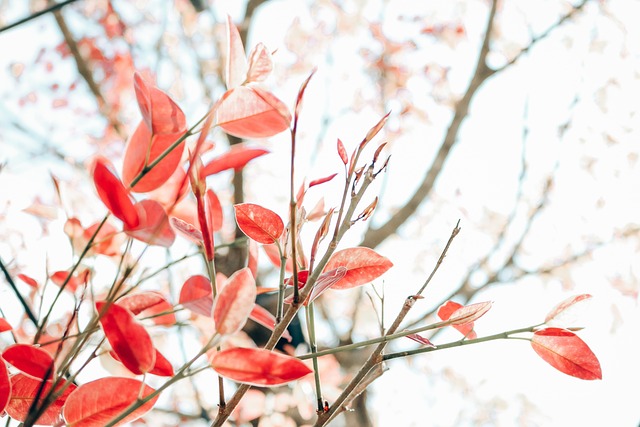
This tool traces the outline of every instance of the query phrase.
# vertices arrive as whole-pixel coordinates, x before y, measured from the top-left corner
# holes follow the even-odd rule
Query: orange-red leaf
[[[140,375],[149,371],[153,368],[155,361],[155,350],[149,334],[143,326],[137,322],[132,313],[128,310],[116,304],[111,304],[100,319],[101,324],[105,334],[113,350],[126,368],[136,375]],[[96,309],[99,314],[105,308],[106,302],[96,302]]]
[[[231,169],[235,170],[239,170],[245,167],[248,162],[256,158],[271,152],[261,148],[252,148],[240,144],[233,146],[225,153],[215,158],[206,165],[204,166],[203,173],[206,176],[218,173],[222,171]]]
[[[314,180],[309,183],[309,188],[319,185],[332,180],[337,174],[337,172],[326,177],[321,178]]]
[[[408,338],[421,344],[431,348],[438,348],[428,339],[418,334],[409,334],[411,335],[406,335],[406,338]]]
[[[125,225],[124,230],[126,234],[134,238],[150,245],[156,245],[166,247],[170,247],[173,243],[175,239],[175,234],[172,228],[170,227],[168,218],[164,209],[157,201],[148,199],[136,204],[140,211],[144,211],[145,215],[141,216],[140,224],[134,229],[130,229]]]
[[[51,355],[41,348],[26,344],[15,344],[6,348],[1,355],[3,359],[24,373],[36,378],[44,379],[46,375],[48,379],[52,378],[54,371],[52,366],[54,361]]]
[[[340,139],[338,137],[337,142],[337,150],[340,158],[344,164],[345,165],[347,165],[348,161],[348,155],[344,146],[344,145]]]
[[[444,321],[448,321],[452,316],[457,311],[464,308],[462,305],[453,301],[447,301],[438,308],[437,313],[438,317]],[[474,339],[478,336],[473,329],[474,325],[473,322],[464,322],[460,324],[453,325],[453,321],[450,324],[467,338],[470,339]]]
[[[267,244],[262,246],[265,253],[271,262],[276,268],[280,268],[281,260],[279,252],[276,244]],[[291,258],[287,258],[285,265],[285,271],[292,274],[293,268],[293,263]]]
[[[285,104],[271,93],[256,87],[239,86],[226,92],[223,96],[216,112],[216,122],[226,133],[242,138],[266,138],[277,134],[289,128],[291,116]]]
[[[210,317],[212,314],[213,300],[212,285],[207,277],[200,275],[194,275],[185,281],[181,289],[179,300],[179,303],[193,312],[205,316]]]
[[[547,328],[535,332],[531,342],[533,349],[541,358],[552,366],[565,374],[586,380],[602,379],[601,367],[597,358],[585,342],[572,332],[565,329],[557,328]]]
[[[362,285],[368,283],[382,275],[393,266],[393,263],[385,257],[378,254],[371,249],[364,247],[358,247],[354,248],[350,248],[335,252],[330,259],[324,269],[325,272],[338,269],[339,267],[343,267],[347,269],[346,275],[336,283],[332,285],[332,289],[346,289]]]
[[[12,330],[12,327],[5,318],[0,318],[0,333]]]
[[[272,331],[274,330],[276,322],[275,316],[265,308],[255,303],[254,306],[249,316],[250,319]],[[290,342],[293,340],[288,330],[285,330],[281,337],[285,339]]]
[[[152,291],[145,291],[139,293],[129,294],[118,300],[116,304],[129,310],[135,315],[139,315],[139,317],[151,317],[151,320],[157,325],[170,326],[176,323],[175,313],[171,313],[173,307],[162,294]],[[167,313],[159,316],[160,313]]]
[[[240,330],[246,322],[254,306],[256,297],[256,288],[255,281],[251,272],[248,268],[244,268],[231,275],[217,297],[213,314],[214,320],[216,325],[216,329],[221,335],[232,334]]]
[[[130,228],[136,228],[139,224],[139,214],[133,203],[132,199],[122,183],[111,170],[108,162],[104,159],[98,158],[95,163],[93,170],[93,178],[96,189],[101,200],[110,212],[124,223]]]
[[[267,244],[272,244],[281,236],[284,230],[284,225],[282,219],[274,212],[268,209],[258,205],[249,203],[240,204],[234,205],[237,223],[240,229],[250,238],[260,243]]]
[[[41,385],[41,379],[37,379],[21,373],[19,373],[10,377],[11,385],[11,398],[6,408],[6,411],[10,417],[20,422],[24,422],[37,395]],[[63,407],[69,396],[77,388],[72,383],[62,394],[62,395],[51,404],[38,419],[34,424],[41,425],[52,425],[58,421]],[[51,388],[51,381],[47,381],[39,395],[38,403],[41,403],[42,399],[48,392]],[[60,387],[64,385],[61,382]]]
[[[220,201],[216,194],[210,189],[205,192],[206,207],[208,219],[208,223],[211,233],[215,232],[221,229],[223,224],[223,215],[222,206]]]
[[[155,363],[153,369],[148,372],[158,376],[168,377],[172,377],[174,374],[174,370],[171,364],[162,353],[155,349],[156,356],[155,359]]]
[[[140,381],[131,378],[111,377],[106,377],[84,384],[76,389],[76,391],[69,396],[65,405],[63,415],[68,427],[101,427],[107,424],[140,397],[144,398],[156,391]],[[152,408],[159,396],[155,396],[114,425],[122,425],[139,418]]]
[[[37,289],[39,286],[37,281],[29,276],[22,274],[18,274],[17,277],[25,283],[35,289]]]
[[[216,353],[211,362],[212,367],[219,375],[238,382],[258,386],[278,386],[301,378],[312,372],[302,361],[296,358],[264,349],[250,348],[233,348]]]
[[[86,269],[81,272],[77,273],[70,277],[67,282],[67,277],[69,276],[69,272],[65,271],[57,271],[52,274],[50,278],[51,278],[52,282],[61,287],[66,281],[65,289],[70,291],[70,292],[74,293],[79,286],[87,283],[89,277],[90,271],[89,269]]]
[[[184,132],[161,134],[153,134],[142,120],[127,143],[123,164],[123,180],[125,184],[130,185],[144,167],[149,165],[157,159],[166,150],[180,138]],[[185,144],[183,140],[141,179],[133,186],[132,191],[137,192],[148,192],[156,189],[166,182],[173,175],[180,163]]]
[[[134,87],[137,99],[143,118],[144,122],[154,135],[163,134],[172,134],[181,133],[186,130],[186,120],[183,112],[173,100],[165,93],[156,87],[148,84],[137,72],[134,75]]]
[[[193,225],[179,218],[175,217],[170,217],[169,221],[172,227],[174,228],[184,236],[196,243],[202,243],[203,237],[201,231]]]
[[[4,362],[0,361],[0,414],[4,412],[9,402],[11,395],[12,388],[7,367]]]

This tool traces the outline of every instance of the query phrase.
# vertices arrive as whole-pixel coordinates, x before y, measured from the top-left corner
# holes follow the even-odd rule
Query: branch
[[[7,282],[10,286],[23,307],[27,316],[33,322],[35,326],[38,326],[38,322],[36,317],[27,302],[24,298],[20,293],[8,270],[6,268],[1,258],[0,260],[0,268],[4,275]]]
[[[30,15],[13,23],[0,28],[0,33],[11,29],[21,25],[39,17],[48,13],[57,11],[66,6],[78,0],[66,0],[60,3],[54,4],[48,7]]]

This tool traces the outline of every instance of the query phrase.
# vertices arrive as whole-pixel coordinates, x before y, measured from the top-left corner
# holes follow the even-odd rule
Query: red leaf
[[[162,294],[152,291],[145,291],[140,293],[130,294],[125,296],[117,301],[118,305],[127,309],[135,315],[140,315],[140,317],[149,317],[154,316],[150,319],[157,325],[170,326],[176,323],[176,318],[174,313],[169,313],[159,316],[155,316],[158,314],[172,311],[173,307]]]
[[[248,240],[248,267],[251,271],[255,279],[257,277],[258,261],[258,247],[256,242],[252,240]]]
[[[33,378],[23,374],[19,373],[10,377],[12,391],[10,400],[6,408],[6,411],[10,417],[20,422],[24,422],[34,401],[40,387],[42,380]],[[72,383],[62,394],[62,395],[51,404],[38,419],[34,424],[45,425],[52,425],[58,422],[63,406],[72,392],[77,388]],[[42,399],[48,392],[51,388],[51,380],[47,382],[39,396],[38,402],[41,403]],[[64,386],[61,382],[60,387]]]
[[[98,158],[95,163],[93,170],[93,175],[94,183],[100,198],[110,212],[124,223],[130,228],[136,228],[139,224],[139,214],[133,203],[129,194],[122,183],[110,169],[108,162],[104,159]]]
[[[155,362],[153,369],[148,372],[158,376],[168,377],[172,377],[174,375],[174,371],[173,367],[169,361],[155,348],[155,355],[156,353]]]
[[[262,43],[258,43],[252,50],[249,56],[248,72],[246,74],[246,81],[247,83],[264,81],[270,74],[273,68],[273,64],[270,52],[266,48]]]
[[[11,396],[12,390],[11,382],[9,376],[8,370],[6,364],[0,360],[0,414],[4,413],[5,410],[9,402]]]
[[[212,367],[219,375],[238,382],[258,386],[278,386],[301,378],[312,372],[302,361],[296,358],[264,349],[248,348],[233,348],[216,353],[211,362]]]
[[[136,72],[134,75],[134,87],[137,99],[143,118],[144,122],[154,135],[183,133],[186,129],[186,120],[183,112],[169,96],[155,86],[151,86]]]
[[[247,63],[246,56],[240,35],[236,27],[233,23],[230,16],[227,14],[226,30],[227,28],[227,52],[225,68],[225,82],[229,90],[242,84],[246,79],[248,67]]]
[[[409,334],[411,335],[406,335],[406,338],[408,338],[421,344],[431,348],[438,348],[428,339],[418,334]]]
[[[174,207],[180,200],[182,200],[187,193],[189,188],[189,181],[186,175],[185,170],[181,167],[177,167],[173,174],[165,182],[162,186],[148,194],[148,197],[160,203],[168,211]]]
[[[204,167],[203,174],[207,176],[218,173],[222,171],[231,169],[238,170],[242,169],[250,161],[256,158],[270,153],[268,150],[259,148],[251,148],[240,144],[233,146],[225,153],[215,158]]]
[[[166,150],[180,138],[184,132],[161,134],[153,134],[142,120],[127,143],[123,164],[123,182],[129,186],[142,170],[157,159]],[[185,144],[184,140],[170,152],[141,179],[135,185],[131,190],[135,192],[148,192],[156,189],[166,182],[174,174],[180,163]]]
[[[0,333],[12,330],[13,329],[12,327],[5,318],[0,318]],[[1,410],[0,412],[1,414]]]
[[[345,148],[341,140],[338,137],[337,142],[337,150],[340,157],[345,166],[348,162],[348,156]]]
[[[602,379],[601,367],[597,358],[585,342],[572,332],[564,329],[556,328],[547,328],[535,332],[531,342],[533,349],[541,358],[552,366],[565,374],[586,380]]]
[[[454,313],[460,309],[465,308],[461,304],[451,301],[447,301],[439,307],[437,311],[437,315],[444,321],[448,321]],[[474,325],[473,322],[465,322],[462,324],[457,324],[453,326],[456,329],[461,333],[468,339],[475,339],[477,335],[473,329]],[[453,325],[453,322],[447,324]]]
[[[185,281],[181,289],[179,300],[179,303],[193,312],[208,317],[212,315],[213,300],[212,285],[207,277],[200,275],[194,275]]]
[[[134,229],[130,229],[125,225],[124,230],[126,234],[134,238],[150,245],[156,245],[166,247],[170,247],[173,243],[175,239],[175,234],[172,228],[170,227],[168,218],[164,209],[159,203],[153,200],[143,200],[136,204],[140,211],[144,211],[145,215],[141,217],[140,224]]]
[[[576,306],[580,302],[589,300],[592,296],[589,294],[580,294],[582,295],[573,296],[566,299],[559,304],[550,311],[547,315],[545,319],[545,323],[549,323],[553,321],[556,323],[561,323],[562,320],[570,316],[571,312]]]
[[[81,272],[75,274],[66,282],[65,289],[70,291],[71,293],[75,293],[76,289],[81,285],[83,285],[87,283],[89,277],[90,271],[89,269],[86,269]],[[69,271],[58,271],[53,273],[50,278],[55,285],[62,286],[65,282],[69,274]]]
[[[249,316],[250,319],[272,331],[273,331],[275,327],[276,321],[275,317],[266,309],[258,304],[254,304],[254,306]],[[292,338],[288,330],[285,330],[282,336],[284,338],[291,343]]]
[[[256,286],[253,276],[248,268],[244,268],[231,275],[217,297],[213,314],[217,332],[223,335],[232,334],[240,330],[244,325],[255,304],[256,292]]]
[[[267,245],[263,245],[262,247],[265,253],[269,259],[276,268],[280,268],[281,262],[280,254],[276,245],[274,244],[269,244]],[[293,268],[293,264],[292,259],[288,258],[285,264],[285,271],[292,274]]]
[[[221,229],[223,224],[223,213],[221,204],[219,199],[215,193],[209,188],[205,194],[206,200],[206,205],[208,217],[210,232],[215,232]]]
[[[102,427],[120,414],[140,397],[147,397],[156,390],[133,378],[108,377],[90,382],[78,387],[76,391],[70,395],[64,407],[64,418],[68,427]],[[159,396],[155,396],[114,425],[122,425],[139,418],[152,408]]]
[[[250,238],[260,243],[267,244],[272,244],[281,236],[284,230],[284,225],[282,219],[274,212],[258,205],[248,203],[234,205],[237,223],[240,229]]]
[[[108,256],[113,256],[119,254],[119,247],[121,246],[124,236],[120,235],[118,230],[111,224],[108,222],[103,224],[98,233],[94,239],[93,244],[90,251],[95,254],[100,254]],[[81,252],[88,242],[93,235],[100,224],[99,222],[93,224],[83,231],[81,238],[77,246],[73,245]]]
[[[324,269],[325,272],[335,270],[339,267],[345,267],[347,271],[346,275],[337,283],[332,286],[332,289],[347,289],[368,283],[382,275],[393,266],[393,263],[385,257],[381,256],[371,249],[364,247],[356,247],[335,252],[331,257]]]
[[[52,378],[54,371],[52,367],[54,360],[50,354],[41,348],[26,344],[15,344],[6,348],[1,355],[3,359],[24,373],[36,378],[44,379],[48,372],[48,379]]]
[[[454,311],[447,320],[453,325],[462,325],[467,324],[473,322],[483,316],[492,306],[492,302],[488,301],[479,303],[471,304],[467,306],[461,307]]]
[[[35,289],[37,289],[39,286],[37,281],[29,276],[22,274],[18,274],[17,277],[25,283]]]
[[[101,324],[105,334],[113,350],[126,368],[136,375],[140,375],[149,371],[153,368],[155,361],[155,350],[153,344],[149,335],[144,327],[138,323],[130,311],[116,304],[111,304],[100,319]],[[96,310],[100,314],[107,302],[96,302]]]
[[[347,275],[347,268],[341,266],[334,270],[332,270],[322,273],[318,278],[310,295],[304,303],[305,307],[316,299],[327,290],[334,286],[337,283]],[[299,287],[302,288],[306,282],[308,277],[308,271],[304,270],[299,272],[298,279]],[[290,304],[293,302],[293,295],[291,295],[284,300],[285,303]],[[293,284],[293,280],[289,279],[290,283],[287,284]]]
[[[309,183],[309,188],[316,186],[329,181],[333,179],[337,174],[338,173],[335,173],[326,177],[314,180]]]
[[[201,244],[203,240],[203,237],[201,231],[193,225],[179,218],[175,217],[171,217],[169,220],[172,227],[173,227],[184,236],[196,243]]]
[[[239,86],[226,92],[223,96],[217,111],[217,124],[228,134],[241,138],[266,138],[287,130],[291,121],[291,116],[285,104],[271,93],[256,87]]]

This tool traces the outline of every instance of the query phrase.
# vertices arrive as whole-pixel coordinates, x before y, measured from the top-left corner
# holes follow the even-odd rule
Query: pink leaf
[[[273,331],[275,327],[276,321],[275,317],[266,309],[258,304],[254,304],[254,306],[249,316],[250,319],[269,329],[269,330]],[[293,340],[288,330],[285,330],[281,337],[285,339],[290,342]]]
[[[124,223],[130,228],[136,228],[139,224],[139,214],[137,210],[134,206],[129,194],[122,183],[110,169],[109,164],[105,159],[98,158],[95,163],[93,170],[93,178],[96,189],[100,198],[110,212]]]
[[[106,308],[107,302],[96,302],[96,309],[99,314],[106,309],[100,320],[104,333],[112,348],[125,367],[135,374],[138,375],[148,372],[153,368],[155,361],[155,350],[150,337],[145,328],[137,322],[130,311],[116,304],[113,304]]]
[[[172,227],[190,240],[194,241],[195,243],[202,244],[203,238],[201,231],[193,225],[179,218],[175,217],[170,217],[169,221]]]
[[[207,176],[218,173],[222,171],[231,169],[235,170],[239,170],[245,167],[248,162],[256,158],[269,153],[268,150],[260,148],[252,148],[240,144],[233,146],[225,153],[215,158],[204,167],[203,174]]]
[[[572,332],[564,329],[556,328],[547,328],[535,332],[531,342],[533,349],[541,358],[552,366],[565,374],[586,380],[602,379],[602,374],[600,364],[597,358],[588,345]]]
[[[5,410],[9,402],[11,396],[12,390],[11,382],[9,377],[9,373],[6,364],[0,360],[0,414],[4,413]]]
[[[210,189],[208,189],[205,194],[206,200],[206,205],[210,232],[215,232],[221,229],[223,224],[223,215],[222,206],[220,201],[216,194]]]
[[[124,230],[126,234],[141,241],[150,245],[156,245],[166,247],[170,247],[173,243],[175,239],[175,233],[169,224],[169,220],[163,207],[158,202],[149,199],[143,200],[136,205],[140,211],[144,211],[145,215],[141,217],[140,224],[134,229],[130,229],[125,225]]]
[[[219,375],[238,382],[258,386],[275,386],[285,384],[303,377],[312,372],[302,361],[296,358],[264,349],[248,348],[233,348],[216,353],[211,362],[212,367]]]
[[[465,308],[461,304],[451,301],[447,301],[439,307],[437,311],[437,315],[444,321],[449,321],[453,314],[460,309]],[[461,333],[468,339],[474,339],[478,336],[473,329],[474,325],[473,322],[466,322],[462,321],[462,318],[457,319],[463,322],[461,324],[457,324],[453,326],[456,329]],[[453,324],[453,321],[446,323],[449,324]]]
[[[314,180],[309,183],[309,188],[319,185],[332,180],[337,174],[338,173],[335,173],[326,177]]]
[[[382,275],[393,266],[393,263],[385,257],[381,256],[371,249],[364,247],[356,247],[335,252],[331,257],[324,269],[325,272],[335,270],[340,267],[348,269],[346,275],[337,283],[332,286],[332,289],[347,289],[368,283]]]
[[[411,335],[406,335],[406,338],[408,338],[421,344],[431,348],[438,348],[428,339],[418,334],[409,334]]]
[[[581,302],[590,300],[592,296],[589,294],[581,294],[566,299],[559,304],[550,311],[547,315],[544,322],[548,324],[552,322],[557,323],[561,323],[563,319],[570,317],[571,311],[575,310],[576,307],[583,304],[577,304]]]
[[[225,71],[225,82],[228,89],[232,89],[240,85],[246,80],[248,67],[247,63],[246,56],[240,35],[236,27],[233,23],[230,16],[227,15],[227,51]]]
[[[39,379],[44,379],[47,375],[47,379],[51,379],[54,373],[54,369],[53,365],[54,361],[51,355],[41,348],[26,344],[15,344],[6,348],[2,354],[2,358],[13,366],[26,374]]]
[[[248,268],[243,268],[235,273],[229,278],[216,299],[213,315],[216,326],[216,330],[223,335],[232,334],[240,330],[246,322],[252,310],[255,303],[256,293],[256,288],[253,276]]]
[[[146,126],[154,135],[183,133],[186,129],[186,120],[183,112],[169,96],[156,87],[150,85],[136,72],[134,75],[134,87],[138,103]]]
[[[236,220],[239,227],[248,237],[260,243],[267,244],[274,243],[283,234],[284,226],[282,219],[274,212],[258,205],[247,203],[234,205],[234,208],[236,216]]]
[[[76,389],[68,398],[64,408],[64,418],[68,427],[102,427],[115,418],[139,398],[144,398],[156,391],[140,381],[130,378],[106,377],[84,384]],[[152,408],[158,398],[157,394],[115,425],[123,425],[139,418],[152,409]]]
[[[345,165],[347,165],[348,161],[348,156],[345,148],[341,140],[338,137],[337,142],[337,149],[339,156],[344,164]]]
[[[246,81],[247,83],[264,81],[270,74],[273,68],[273,64],[270,52],[266,48],[262,43],[258,43],[251,52],[249,56],[249,69],[247,73]]]
[[[175,313],[171,313],[173,307],[162,294],[154,291],[144,291],[144,292],[129,294],[116,301],[118,305],[127,309],[135,315],[140,315],[140,317],[149,317],[154,316],[150,319],[157,325],[170,326],[176,323]],[[156,315],[167,312],[159,316]]]
[[[212,313],[213,303],[212,283],[205,277],[201,275],[195,275],[186,280],[182,287],[179,299],[179,303],[193,312],[208,317],[210,317]]]

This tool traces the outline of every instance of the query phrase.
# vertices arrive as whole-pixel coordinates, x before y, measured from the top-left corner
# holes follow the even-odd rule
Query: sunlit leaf
[[[432,348],[438,348],[428,339],[418,334],[409,334],[411,335],[406,335],[406,337],[423,345]]]
[[[246,77],[246,81],[247,83],[264,81],[270,74],[273,68],[273,64],[270,52],[266,48],[263,43],[258,43],[252,50],[249,56],[249,60],[248,71]]]
[[[176,323],[175,313],[171,313],[173,307],[162,294],[154,291],[145,291],[137,293],[129,294],[116,301],[118,305],[127,309],[137,316],[142,317],[151,317],[151,321],[157,325],[170,326]],[[166,313],[159,316],[160,313]]]
[[[267,244],[274,243],[282,234],[284,230],[284,225],[282,219],[274,212],[268,209],[258,205],[249,203],[240,204],[234,205],[237,223],[240,229],[250,238],[260,243]]]
[[[175,217],[170,217],[169,221],[172,227],[190,240],[194,241],[196,243],[202,243],[203,237],[201,232],[198,228],[191,224],[179,218]]]
[[[573,296],[566,299],[560,303],[549,312],[545,318],[545,323],[549,325],[552,324],[557,325],[564,323],[563,327],[568,325],[572,319],[572,312],[575,312],[577,307],[581,306],[593,297],[589,294],[582,294],[580,295]]]
[[[266,244],[262,246],[264,251],[268,258],[271,262],[276,268],[280,268],[281,262],[280,254],[276,244]],[[292,273],[293,269],[293,263],[291,258],[287,258],[285,265],[285,271],[288,273]]]
[[[194,275],[185,281],[180,292],[179,303],[193,312],[208,317],[212,316],[213,300],[212,284],[207,277],[200,275]]]
[[[6,408],[6,411],[10,417],[17,421],[24,422],[35,399],[41,386],[41,379],[37,379],[21,373],[10,376],[11,386],[11,398]],[[72,383],[42,414],[35,423],[38,425],[52,425],[58,421],[63,407],[69,396],[77,388]],[[49,391],[52,385],[51,381],[47,381],[39,395],[38,403],[41,403],[43,398]],[[58,389],[65,384],[60,383]]]
[[[221,335],[232,334],[240,330],[244,326],[255,303],[256,293],[255,281],[251,272],[248,268],[244,268],[231,275],[218,295],[215,304],[213,315],[216,325],[216,329]]]
[[[325,183],[332,180],[337,174],[337,172],[326,177],[321,178],[314,180],[309,183],[309,188]]]
[[[223,377],[242,383],[258,386],[278,386],[301,378],[312,372],[302,361],[296,358],[265,349],[249,348],[234,348],[218,352],[211,360],[211,364],[214,370]]]
[[[565,329],[555,328],[547,328],[535,332],[531,342],[533,349],[541,358],[552,366],[565,374],[586,380],[591,380],[602,379],[601,367],[597,358],[585,342],[572,332]]]
[[[0,414],[4,413],[5,410],[9,402],[11,395],[12,388],[8,370],[6,364],[0,360]]]
[[[41,348],[26,344],[15,344],[6,348],[2,353],[2,357],[5,361],[26,374],[36,378],[44,379],[46,375],[47,379],[53,378],[54,370],[53,365],[54,361],[50,354]]]
[[[106,377],[81,385],[69,396],[65,405],[63,415],[68,427],[101,427],[107,424],[119,415],[139,398],[147,397],[156,390],[133,378]],[[159,396],[155,396],[114,425],[122,425],[139,418],[152,409]]]
[[[132,313],[128,310],[116,304],[111,304],[99,320],[101,324],[106,337],[113,350],[126,368],[130,370],[133,374],[139,375],[147,372],[153,368],[155,361],[155,350],[149,334],[143,326],[137,322]],[[99,314],[105,308],[107,302],[96,302],[96,309]]]
[[[263,307],[258,304],[254,304],[254,306],[249,316],[250,319],[272,331],[274,330],[276,324],[276,320],[272,313]],[[290,342],[293,340],[288,330],[285,330],[281,337],[285,339]]]
[[[174,371],[173,367],[169,361],[161,352],[156,349],[156,354],[154,367],[148,373],[160,376],[167,377],[171,377],[174,375]]]
[[[338,137],[337,142],[337,150],[340,158],[344,164],[345,165],[347,165],[348,161],[348,155],[344,146],[344,145],[340,139]]]
[[[438,317],[444,321],[448,321],[454,313],[460,309],[464,308],[464,306],[460,304],[453,301],[447,301],[438,308],[437,313]],[[466,338],[470,339],[474,339],[478,336],[475,331],[473,331],[474,326],[473,322],[464,322],[461,324],[453,325],[453,327],[463,334]],[[454,324],[452,322],[448,324]]]
[[[159,203],[154,200],[146,199],[136,204],[140,210],[144,211],[145,215],[141,217],[140,224],[134,229],[130,229],[125,226],[123,231],[128,235],[150,245],[156,245],[166,247],[170,247],[173,243],[175,239],[175,233],[169,224],[169,220],[164,209]]]
[[[224,76],[226,85],[229,90],[242,84],[245,80],[247,76],[248,66],[246,56],[240,35],[237,28],[233,23],[230,16],[227,15],[226,27],[227,31],[227,46],[225,70]]]
[[[143,120],[148,129],[155,135],[162,134],[174,134],[186,131],[186,120],[183,112],[173,100],[165,93],[153,85],[149,85],[137,72],[134,75],[134,88],[139,107],[143,116]]]
[[[222,228],[223,222],[223,212],[221,203],[217,195],[210,189],[208,189],[205,194],[206,206],[209,227],[211,233],[218,231]]]
[[[39,285],[37,281],[29,276],[28,276],[24,274],[18,274],[17,277],[22,281],[31,287],[35,289],[39,289]]]
[[[0,333],[12,330],[13,328],[5,318],[0,318]]]
[[[350,248],[335,252],[331,257],[324,269],[325,272],[338,269],[339,267],[343,267],[347,269],[346,275],[339,281],[331,286],[334,289],[347,289],[369,283],[383,274],[393,266],[393,263],[385,257],[378,254],[373,250],[365,247],[357,247],[355,248]]]
[[[248,162],[256,158],[264,155],[270,153],[267,149],[247,147],[247,146],[240,144],[233,146],[225,153],[215,158],[206,165],[205,164],[203,172],[205,176],[207,176],[218,173],[222,171],[231,169],[235,170],[239,170],[245,167]]]
[[[66,281],[65,289],[74,294],[78,287],[87,283],[90,273],[90,269],[86,269],[80,272],[77,272],[74,274],[67,280],[69,273],[68,271],[57,271],[53,273],[50,277],[51,281],[58,286],[62,286]]]
[[[241,138],[264,138],[273,136],[288,129],[291,121],[291,116],[285,104],[272,94],[256,87],[239,86],[225,93],[217,110],[216,124],[229,134]]]
[[[136,228],[140,223],[138,210],[134,206],[132,199],[122,183],[110,169],[109,163],[105,159],[99,158],[95,162],[93,170],[93,178],[96,189],[100,198],[110,212],[124,223],[130,228]]]

